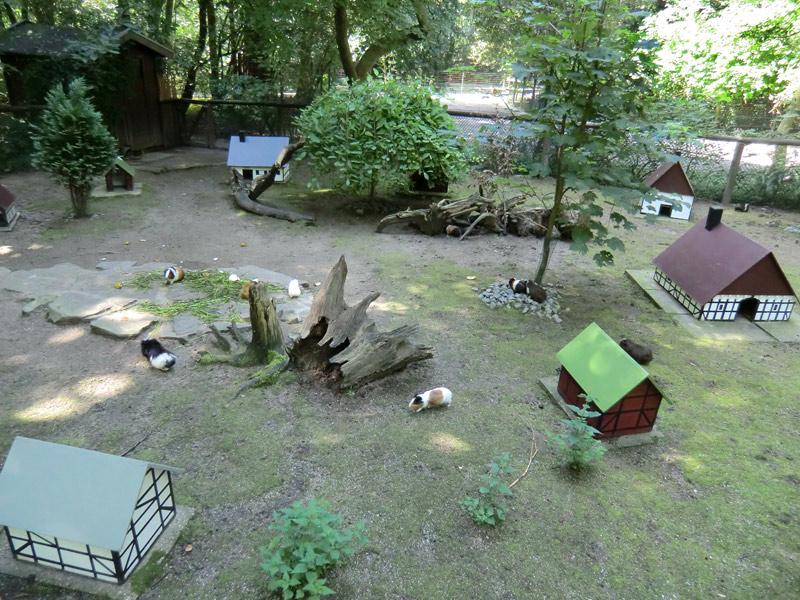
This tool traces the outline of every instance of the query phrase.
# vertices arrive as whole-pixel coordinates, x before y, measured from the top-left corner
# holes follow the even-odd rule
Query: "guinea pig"
[[[299,281],[296,279],[292,279],[288,284],[287,289],[289,297],[293,298],[300,297],[302,290]]]
[[[410,401],[409,406],[414,412],[418,412],[424,409],[442,406],[449,406],[452,402],[452,392],[447,388],[443,387],[439,387],[426,391],[421,394],[417,395]]]
[[[147,357],[151,365],[155,368],[164,371],[168,371],[176,363],[177,359],[175,355],[165,349],[158,340],[149,338],[141,340],[141,351],[144,356]]]
[[[259,282],[259,279],[254,279],[244,284],[240,291],[240,295],[242,299],[249,300],[250,294],[250,290],[252,286]]]
[[[457,225],[450,224],[445,226],[445,232],[448,236],[459,237],[463,234],[461,230]]]
[[[184,270],[179,266],[175,267],[171,267],[167,268],[164,272],[164,276],[167,284],[177,282],[183,280],[184,276]]]
[[[517,293],[528,294],[528,281],[511,278],[509,281],[509,285],[514,292]]]
[[[651,349],[645,346],[636,343],[626,338],[619,342],[620,347],[626,352],[638,363],[644,365],[650,363],[653,359],[653,353]]]

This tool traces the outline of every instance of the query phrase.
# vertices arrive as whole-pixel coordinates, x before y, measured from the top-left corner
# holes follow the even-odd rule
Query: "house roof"
[[[596,324],[592,323],[588,326],[561,350],[556,354],[559,361],[585,391],[587,395],[592,396],[596,405],[602,412],[606,412],[635,387],[649,377],[648,373]]]
[[[118,167],[128,174],[132,177],[135,176],[136,170],[134,167],[118,156],[115,160],[114,164],[112,165],[111,169]]]
[[[678,285],[698,304],[703,305],[719,294],[735,294],[796,295],[771,251],[753,240],[721,223],[709,230],[705,228],[706,220],[702,220],[684,234],[653,260],[654,265]]]
[[[18,436],[12,444],[0,476],[0,524],[120,552],[133,514],[146,471],[151,466],[162,469],[175,470],[170,467],[78,448]]]
[[[2,185],[0,185],[0,208],[7,209],[15,202],[15,198],[13,194],[6,188]]]
[[[244,168],[260,168],[271,167],[276,161],[281,150],[289,144],[289,137],[245,136],[245,142],[241,142],[237,134],[230,138],[229,150],[227,164],[229,166]]]
[[[653,187],[658,190],[665,193],[677,193],[681,195],[694,197],[695,193],[687,176],[682,166],[679,162],[664,162],[642,182],[646,186]]]
[[[22,20],[0,32],[0,54],[7,54],[56,58],[65,58],[73,54],[76,43],[83,42],[89,33],[75,28],[57,27],[31,22],[27,20]],[[168,59],[174,55],[172,50],[153,40],[142,35],[128,27],[121,27],[114,30],[114,35],[118,40],[120,45],[131,42],[140,44]]]

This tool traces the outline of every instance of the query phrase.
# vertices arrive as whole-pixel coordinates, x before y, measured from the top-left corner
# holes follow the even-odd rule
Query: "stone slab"
[[[121,585],[99,581],[75,574],[63,572],[54,568],[37,565],[14,559],[7,543],[0,544],[0,573],[26,579],[33,578],[37,581],[58,587],[87,593],[116,600],[137,600],[140,596],[131,589],[130,578]],[[168,554],[180,534],[196,511],[193,507],[177,506],[175,517],[159,537],[137,567],[137,569],[148,562],[154,551],[158,551]]]
[[[209,327],[202,320],[195,316],[187,313],[183,313],[175,316],[172,320],[172,328],[177,337],[183,338],[202,333],[205,333],[209,331]]]
[[[289,282],[295,278],[287,275],[252,265],[248,265],[238,268],[224,269],[228,271],[235,273],[244,279],[258,279],[263,282],[278,286],[283,288],[287,287]]]
[[[678,302],[652,279],[654,271],[650,269],[644,270],[627,270],[626,274],[643,290],[654,303],[668,314],[677,323],[683,327],[692,335],[699,338],[706,338],[724,341],[728,340],[741,341],[772,342],[776,339],[783,341],[800,341],[800,325],[785,323],[772,323],[766,324],[752,322],[742,318],[731,321],[709,321],[696,319]],[[781,339],[781,335],[788,339]]]
[[[601,440],[602,445],[610,450],[652,444],[656,443],[664,435],[655,428],[647,433],[627,435],[614,438]],[[557,390],[558,380],[557,375],[548,377],[540,378],[539,382],[553,402],[565,413],[568,418],[575,419],[575,413],[569,409],[567,405],[563,400]]]
[[[57,294],[44,294],[27,303],[22,309],[22,313],[25,315],[28,315],[35,311],[40,307],[45,306],[58,297]]]
[[[63,294],[53,300],[48,306],[47,319],[54,323],[68,323],[86,320],[104,313],[120,310],[136,302],[135,298],[127,298],[118,296],[110,297],[105,297],[97,295],[71,291]]]
[[[108,271],[131,271],[135,265],[137,261],[102,261],[97,264],[95,268],[99,270]]]
[[[135,311],[131,309],[115,312],[90,321],[91,332],[119,339],[128,339],[136,337],[143,331],[158,321],[158,318],[152,315]]]
[[[798,307],[797,304],[789,320],[781,322],[769,322],[761,321],[755,323],[758,327],[779,341],[783,342],[800,343],[800,316],[798,316]]]
[[[91,193],[91,197],[100,199],[123,196],[138,196],[142,194],[142,185],[139,183],[134,183],[134,190],[128,190],[124,188],[116,188],[112,191],[109,192],[106,188],[105,182],[103,184],[96,186]]]

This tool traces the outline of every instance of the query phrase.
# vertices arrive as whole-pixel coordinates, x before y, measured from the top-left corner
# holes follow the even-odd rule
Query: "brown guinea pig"
[[[619,344],[636,362],[643,365],[647,364],[653,360],[653,353],[651,349],[645,346],[636,343],[626,338],[620,341]]]

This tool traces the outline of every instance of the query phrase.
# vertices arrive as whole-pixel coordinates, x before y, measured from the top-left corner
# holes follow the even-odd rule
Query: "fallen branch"
[[[262,216],[267,216],[292,222],[301,221],[311,223],[315,223],[315,217],[302,214],[277,208],[251,200],[246,189],[240,189],[233,193],[235,202],[239,207],[248,212]]]
[[[287,369],[289,365],[289,361],[288,358],[266,371],[260,371],[253,377],[238,388],[231,401],[236,400],[240,394],[246,390],[263,384],[273,375],[281,373]]]
[[[142,443],[149,437],[150,433],[148,433],[138,441],[130,448],[124,453],[120,456],[126,457],[124,456],[128,456],[131,453]]]
[[[216,340],[218,345],[226,352],[231,352],[231,344],[224,338],[219,330],[216,325],[213,324],[209,327]]]
[[[277,158],[276,161],[265,175],[259,177],[254,181],[255,185],[248,195],[249,199],[254,201],[273,184],[276,176],[280,169],[290,161],[296,151],[304,146],[305,140],[301,140],[293,144],[289,144],[282,149]]]
[[[538,452],[538,448],[535,442],[534,431],[531,429],[532,439],[531,451],[528,464],[523,473],[513,482],[509,486],[509,488],[513,487],[517,483],[526,476],[529,471],[531,465],[534,458]]]

